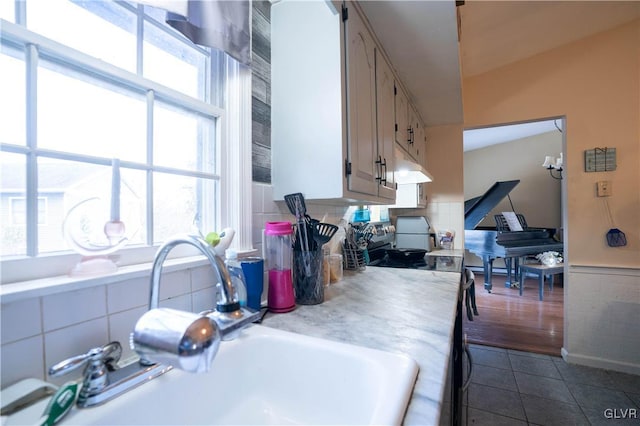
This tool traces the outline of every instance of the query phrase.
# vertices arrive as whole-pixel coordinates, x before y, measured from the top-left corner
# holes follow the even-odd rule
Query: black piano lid
[[[520,180],[512,180],[510,181],[503,181],[495,182],[488,191],[485,192],[482,196],[473,198],[469,200],[465,201],[465,229],[470,230],[475,229],[478,224],[498,205],[503,198],[507,196],[514,187],[517,186]]]

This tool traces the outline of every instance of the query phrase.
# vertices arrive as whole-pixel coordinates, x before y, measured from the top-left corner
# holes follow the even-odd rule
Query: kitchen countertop
[[[443,404],[453,335],[457,298],[460,286],[460,273],[410,269],[380,268],[368,266],[364,271],[346,271],[342,280],[325,289],[325,302],[318,305],[298,305],[294,311],[284,314],[266,314],[263,325],[293,332],[407,355],[416,360],[420,368],[414,390],[404,420],[404,424],[438,424]],[[460,256],[459,251],[448,251],[429,255]]]

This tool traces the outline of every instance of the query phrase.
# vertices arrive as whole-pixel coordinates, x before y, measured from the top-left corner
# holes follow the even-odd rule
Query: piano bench
[[[564,267],[562,263],[551,266],[540,264],[520,264],[520,284],[519,293],[521,297],[522,295],[526,273],[534,274],[538,277],[539,293],[539,300],[543,301],[544,279],[546,276],[549,283],[549,289],[553,290],[553,276],[556,274],[563,273]]]

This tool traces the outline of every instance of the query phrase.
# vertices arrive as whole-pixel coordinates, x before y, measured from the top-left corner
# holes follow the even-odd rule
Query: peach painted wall
[[[463,86],[464,115],[466,128],[566,115],[565,177],[568,223],[565,241],[570,263],[576,265],[626,267],[640,267],[640,144],[639,136],[640,116],[640,19],[631,23],[478,76],[465,79]],[[583,160],[584,151],[596,147],[615,147],[617,151],[617,170],[612,172],[585,173]],[[628,243],[627,247],[611,248],[606,243],[605,234],[611,228],[603,198],[595,197],[596,181],[607,180],[612,181],[613,195],[607,199],[616,226],[626,233]]]
[[[426,168],[434,178],[433,182],[427,184],[427,206],[425,214],[429,217],[432,231],[447,229],[456,231],[455,248],[463,248],[464,224],[464,186],[463,163],[463,125],[459,124],[428,127],[426,131],[427,140],[426,155]]]

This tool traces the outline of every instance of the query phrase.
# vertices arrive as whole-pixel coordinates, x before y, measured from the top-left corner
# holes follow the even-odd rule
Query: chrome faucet
[[[169,371],[172,367],[159,364],[145,366],[135,363],[122,367],[117,366],[122,350],[120,343],[112,342],[104,346],[91,349],[85,354],[69,358],[51,367],[48,372],[51,377],[61,376],[75,370],[80,367],[85,366],[82,386],[77,398],[77,407],[84,408],[99,405],[135,387]]]
[[[232,340],[241,329],[259,318],[260,313],[241,307],[228,271],[222,259],[214,253],[209,244],[200,237],[189,235],[178,235],[165,242],[158,251],[152,267],[149,309],[138,321],[132,334],[130,343],[132,348],[140,355],[140,363],[147,365],[156,362],[162,362],[192,372],[207,371],[218,349],[221,340]],[[218,298],[215,309],[195,314],[159,307],[159,291],[162,266],[170,251],[179,244],[188,244],[198,249],[209,261],[217,276]]]
[[[219,296],[220,299],[217,304],[217,310],[224,312],[232,312],[240,309],[232,282],[223,260],[212,251],[210,245],[200,237],[189,235],[178,235],[165,242],[158,250],[152,267],[151,276],[151,287],[149,309],[154,309],[159,307],[159,293],[160,277],[162,270],[162,266],[170,251],[175,247],[181,244],[187,244],[197,248],[200,252],[206,256],[210,264],[218,276]]]
[[[182,234],[167,241],[158,251],[152,267],[149,309],[137,322],[130,338],[130,347],[140,355],[140,361],[119,368],[118,363],[122,350],[120,343],[112,342],[102,347],[93,348],[85,354],[72,357],[51,367],[48,374],[53,377],[65,374],[85,365],[83,384],[76,404],[82,408],[101,404],[135,387],[169,371],[174,367],[193,372],[203,372],[208,370],[218,350],[221,340],[229,340],[235,337],[239,330],[258,319],[261,313],[240,307],[232,281],[222,259],[214,253],[202,238]],[[215,309],[198,314],[166,308],[159,308],[159,289],[162,266],[169,252],[180,243],[194,246],[207,257],[218,278],[218,298]]]

